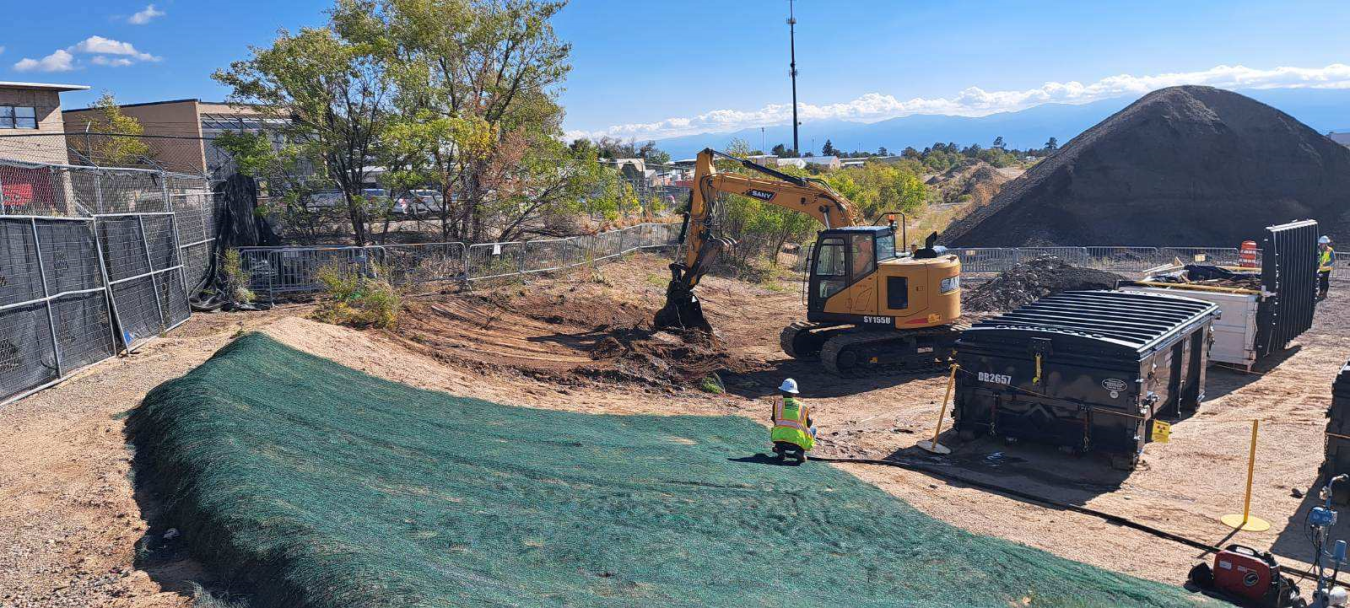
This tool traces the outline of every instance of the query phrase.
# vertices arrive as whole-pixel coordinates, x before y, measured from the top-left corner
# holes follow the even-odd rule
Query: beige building
[[[60,97],[61,92],[89,90],[88,86],[77,85],[9,82],[0,82],[0,137],[19,135],[50,135],[50,137],[15,137],[6,141],[4,146],[0,146],[0,157],[9,157],[21,161],[61,164],[68,163]]]
[[[210,139],[224,131],[251,131],[260,129],[268,119],[258,110],[251,106],[205,101],[194,99],[178,100],[120,105],[122,113],[139,120],[150,149],[149,156],[166,170],[199,175],[219,173],[229,159],[211,144]],[[96,107],[65,112],[65,128],[74,149],[79,150],[80,135],[98,118]]]

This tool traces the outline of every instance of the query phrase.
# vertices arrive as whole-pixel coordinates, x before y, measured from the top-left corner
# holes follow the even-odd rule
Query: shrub
[[[251,273],[243,268],[241,256],[237,249],[228,249],[223,256],[221,271],[224,276],[226,296],[233,305],[246,305],[252,303],[257,296],[248,287],[251,283]]]
[[[385,280],[366,276],[366,274],[337,266],[327,266],[319,270],[318,278],[323,286],[323,300],[314,314],[315,319],[325,322],[362,328],[367,327],[390,328],[396,325],[398,314],[401,308],[401,298],[396,289]]]

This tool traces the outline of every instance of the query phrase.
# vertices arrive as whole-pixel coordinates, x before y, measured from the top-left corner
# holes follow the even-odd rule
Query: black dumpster
[[[1322,483],[1337,475],[1350,472],[1350,361],[1341,368],[1333,384],[1331,404],[1327,412],[1328,421],[1326,429],[1325,446],[1325,459],[1322,470]],[[1350,488],[1345,484],[1339,484],[1336,490],[1336,503],[1346,504],[1350,495]]]
[[[998,317],[981,321],[963,333],[957,345],[958,372],[954,410],[955,426],[964,440],[984,435],[1049,442],[1081,452],[1094,451],[1108,453],[1117,467],[1132,469],[1150,436],[1152,418],[1195,410],[1204,397],[1205,371],[1213,322],[1219,309],[1212,303],[1175,296],[1087,290],[1054,295]]]

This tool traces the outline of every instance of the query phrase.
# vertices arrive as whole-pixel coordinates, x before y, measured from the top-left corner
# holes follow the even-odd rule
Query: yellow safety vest
[[[1329,246],[1322,251],[1319,260],[1320,266],[1319,271],[1325,272],[1330,271],[1335,259],[1335,254],[1333,249]]]
[[[786,442],[794,444],[800,447],[804,450],[809,451],[814,448],[814,440],[807,425],[809,417],[809,408],[797,399],[789,398],[775,401],[773,418],[774,425],[771,432],[771,440],[775,442]]]

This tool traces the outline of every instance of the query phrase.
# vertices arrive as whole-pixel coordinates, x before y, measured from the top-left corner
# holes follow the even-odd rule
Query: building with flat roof
[[[59,164],[66,164],[68,160],[64,132],[60,94],[64,92],[89,90],[89,86],[64,84],[9,82],[0,81],[0,137],[17,136],[0,148],[0,157],[11,157],[15,160]],[[40,135],[52,135],[52,137],[34,137]]]
[[[224,177],[232,165],[229,157],[210,143],[214,137],[226,131],[259,131],[271,121],[280,119],[269,118],[255,106],[187,99],[120,105],[121,113],[139,120],[150,151],[149,156],[168,171]],[[65,127],[74,148],[79,149],[79,134],[84,132],[98,119],[97,108],[65,111]]]

